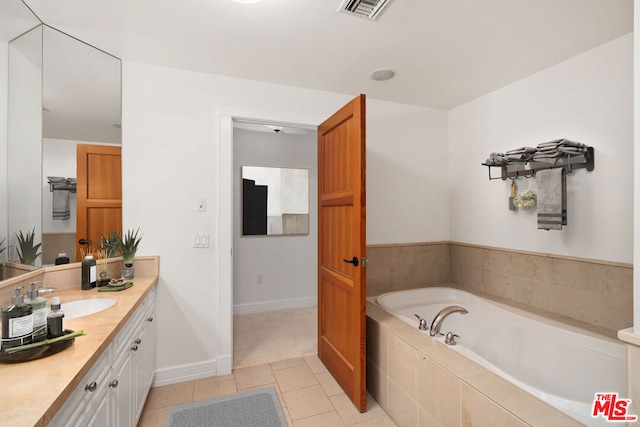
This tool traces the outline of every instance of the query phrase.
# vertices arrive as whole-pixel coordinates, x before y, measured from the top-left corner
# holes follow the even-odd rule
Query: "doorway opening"
[[[229,143],[232,212],[230,220],[232,232],[230,239],[233,254],[229,273],[231,277],[229,324],[230,352],[229,369],[266,363],[285,359],[317,354],[317,131],[315,125],[269,120],[231,117]],[[308,170],[308,232],[294,235],[242,235],[242,166],[259,166],[304,169]],[[223,374],[222,366],[219,362],[218,371]]]

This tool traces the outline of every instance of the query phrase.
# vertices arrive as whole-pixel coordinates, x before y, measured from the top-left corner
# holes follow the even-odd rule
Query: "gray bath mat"
[[[196,402],[172,407],[167,422],[167,427],[287,427],[286,423],[277,397],[274,388],[270,386],[204,401]]]

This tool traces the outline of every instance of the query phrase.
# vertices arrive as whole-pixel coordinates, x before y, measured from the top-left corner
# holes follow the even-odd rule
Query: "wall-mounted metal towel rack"
[[[72,193],[76,193],[76,179],[74,178],[61,179],[49,177],[48,182],[50,188],[50,192],[53,192],[54,190],[67,191]]]
[[[482,163],[482,165],[487,166],[490,180],[500,179],[505,180],[508,178],[525,177],[533,177],[537,171],[547,169],[564,168],[565,172],[569,173],[574,169],[586,168],[589,171],[593,171],[595,166],[595,155],[593,147],[588,147],[584,153],[572,155],[572,154],[557,158],[554,163],[543,162],[539,161],[517,162],[510,162],[504,165],[497,165]],[[500,176],[492,176],[492,168],[500,168]]]

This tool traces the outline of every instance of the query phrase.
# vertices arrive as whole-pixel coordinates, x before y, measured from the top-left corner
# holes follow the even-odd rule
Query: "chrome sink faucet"
[[[446,317],[453,313],[467,314],[468,312],[465,308],[458,306],[448,306],[438,312],[438,313],[434,318],[432,322],[429,330],[430,336],[437,336],[442,335],[440,331],[443,322]]]

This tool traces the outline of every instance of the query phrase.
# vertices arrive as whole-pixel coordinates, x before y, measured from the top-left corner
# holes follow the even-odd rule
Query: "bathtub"
[[[385,293],[375,298],[375,303],[396,317],[416,327],[420,324],[415,314],[427,320],[427,328],[439,311],[447,306],[458,305],[468,310],[468,314],[452,313],[442,323],[441,333],[452,332],[458,336],[456,345],[449,347],[586,425],[609,425],[602,416],[594,419],[591,415],[595,394],[599,392],[615,392],[626,399],[625,384],[625,353],[623,344],[615,340],[482,298],[470,293],[453,288],[435,287]],[[444,341],[444,336],[428,338]]]

